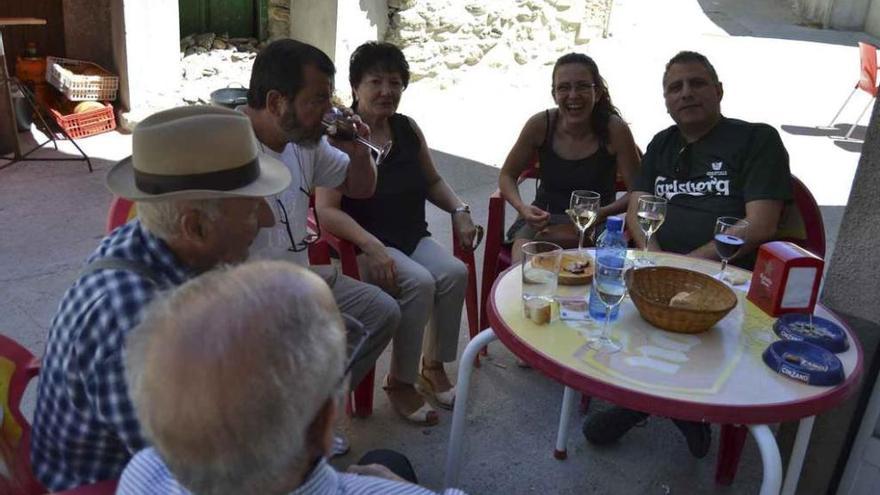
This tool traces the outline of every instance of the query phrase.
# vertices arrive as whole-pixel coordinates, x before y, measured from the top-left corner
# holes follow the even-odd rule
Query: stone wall
[[[274,40],[290,36],[290,11],[291,9],[290,0],[268,0],[268,36],[270,40]]]
[[[531,63],[551,64],[563,53],[580,50],[591,39],[602,35],[609,2],[605,0],[486,0],[460,1],[438,0],[388,0],[390,20],[386,40],[396,44],[403,49],[411,68],[413,80],[436,76],[447,71],[483,64],[496,69]]]

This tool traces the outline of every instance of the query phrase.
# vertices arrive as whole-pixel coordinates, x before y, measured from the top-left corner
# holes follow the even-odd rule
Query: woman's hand
[[[525,205],[519,212],[529,226],[530,226],[536,231],[541,231],[548,225],[550,218],[550,213],[533,205]]]
[[[394,297],[398,296],[400,290],[396,280],[396,269],[394,261],[388,254],[384,245],[380,244],[372,244],[362,249],[366,257],[366,262],[370,276],[374,283]]]
[[[467,251],[471,251],[475,248],[474,241],[477,231],[469,212],[460,211],[452,214],[453,229],[458,237],[459,243],[461,248]]]

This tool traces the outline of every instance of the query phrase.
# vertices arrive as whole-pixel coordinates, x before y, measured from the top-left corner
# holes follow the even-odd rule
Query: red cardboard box
[[[824,261],[810,252],[790,242],[775,241],[763,244],[759,250],[747,298],[771,316],[777,316],[788,313],[812,313],[817,299],[818,290],[824,267]]]

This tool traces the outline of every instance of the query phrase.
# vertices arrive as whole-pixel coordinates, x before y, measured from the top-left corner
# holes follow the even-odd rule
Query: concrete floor
[[[644,148],[654,133],[670,124],[663,108],[659,82],[664,62],[680,48],[703,50],[715,64],[727,89],[723,105],[726,115],[769,122],[778,128],[792,157],[792,170],[806,182],[821,203],[831,252],[860,151],[860,141],[845,142],[833,136],[843,133],[819,131],[814,126],[826,124],[857,79],[856,39],[871,39],[863,33],[823,31],[797,26],[783,0],[663,1],[617,0],[614,7],[611,39],[593,41],[584,49],[598,60],[615,100],[632,127],[638,144]],[[461,486],[471,493],[755,493],[761,481],[761,465],[754,442],[748,439],[737,478],[731,487],[717,487],[713,480],[716,448],[703,461],[691,458],[681,437],[670,421],[652,418],[644,428],[636,428],[620,443],[603,449],[586,445],[579,432],[580,419],[571,425],[568,461],[558,462],[551,456],[563,387],[536,372],[516,367],[511,353],[496,343],[483,367],[474,375]],[[112,163],[130,153],[130,137],[113,133],[81,140],[97,169],[87,174],[84,163],[32,162],[14,165],[0,172],[0,330],[40,355],[59,297],[75,277],[81,263],[102,236],[110,195],[103,186],[103,175]],[[425,132],[442,175],[473,208],[475,220],[485,223],[487,198],[496,187],[497,169],[527,116],[553,103],[548,95],[550,67],[533,67],[500,74],[473,72],[442,92],[428,80],[410,86],[400,109],[416,118]],[[393,412],[378,386],[374,416],[350,421],[353,452],[339,461],[340,466],[355,461],[361,452],[378,446],[397,449],[410,455],[424,485],[440,488],[451,414],[441,411],[441,425],[427,429],[404,424]],[[429,207],[431,230],[442,243],[450,244],[448,215]],[[851,123],[864,100],[859,95],[841,121]],[[387,370],[388,353],[379,361],[379,377]],[[25,402],[26,411],[33,407],[33,386]],[[62,152],[73,155],[70,143],[62,143]],[[592,411],[608,407],[594,400]],[[460,345],[466,344],[464,325]]]

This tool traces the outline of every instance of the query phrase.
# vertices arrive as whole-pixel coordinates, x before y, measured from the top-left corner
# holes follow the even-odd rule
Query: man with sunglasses
[[[223,271],[214,271],[184,285],[151,306],[142,323],[131,333],[125,354],[126,378],[137,416],[152,446],[138,453],[125,469],[116,492],[122,495],[203,493],[208,494],[370,494],[426,495],[434,493],[418,486],[412,467],[403,455],[388,451],[372,451],[361,462],[377,463],[350,468],[351,474],[338,472],[328,464],[334,419],[343,404],[349,370],[359,351],[346,359],[346,332],[330,291],[317,275],[290,263],[265,261],[248,263]],[[463,495],[459,490],[445,490],[446,495]]]
[[[723,116],[720,110],[723,88],[714,67],[703,54],[683,50],[667,62],[662,82],[665,105],[675,124],[657,134],[650,143],[642,160],[641,171],[630,197],[627,218],[630,233],[638,247],[645,247],[645,235],[638,226],[638,199],[646,195],[658,196],[668,201],[665,221],[650,242],[649,249],[674,252],[702,258],[719,259],[713,244],[715,224],[718,217],[729,216],[746,219],[750,225],[744,245],[732,262],[749,269],[753,265],[755,249],[775,236],[784,204],[792,198],[788,155],[777,131],[767,124],[752,123]],[[590,415],[583,429],[585,437],[594,444],[607,444],[615,441],[648,417],[647,413],[616,407]],[[705,457],[710,447],[711,431],[707,423],[673,420],[685,437],[691,454],[698,458]]]
[[[355,197],[365,198],[373,194],[376,181],[376,166],[367,148],[352,141],[329,138],[325,135],[321,117],[331,108],[335,68],[329,57],[316,47],[291,39],[282,39],[269,44],[256,57],[252,71],[247,106],[240,108],[250,119],[256,136],[262,144],[264,153],[280,160],[291,172],[291,185],[271,202],[276,216],[276,227],[262,232],[254,242],[253,258],[286,260],[308,267],[308,246],[319,238],[320,232],[309,232],[306,226],[311,197],[316,187],[340,187]],[[359,320],[368,336],[364,354],[355,362],[352,372],[352,386],[356,386],[371,368],[392,337],[400,318],[399,307],[393,299],[378,288],[340,274],[332,266],[314,266],[313,270],[327,282],[341,312]],[[369,128],[355,120],[356,133],[369,138]]]

